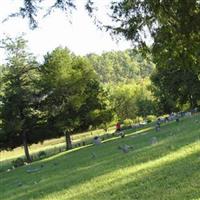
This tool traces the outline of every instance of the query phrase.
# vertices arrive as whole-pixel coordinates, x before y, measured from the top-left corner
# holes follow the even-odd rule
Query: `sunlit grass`
[[[65,146],[65,138],[63,137],[60,138],[47,140],[46,139],[43,143],[39,143],[31,145],[29,148],[31,154],[36,153],[40,151],[50,151],[54,149],[55,148],[57,148]],[[74,144],[79,142],[81,141],[88,140],[92,138],[96,135],[101,135],[105,134],[105,131],[102,129],[98,129],[100,130],[95,130],[86,132],[84,133],[76,134],[72,136],[72,141]],[[0,151],[0,162],[3,161],[17,158],[18,157],[24,156],[24,151],[23,147],[19,147],[11,151]],[[108,132],[112,132],[114,131],[114,127],[110,127],[108,130]]]
[[[9,172],[4,172],[0,174],[1,178],[0,193],[2,199],[9,200],[27,200],[31,199],[58,200],[130,200],[136,199],[141,200],[195,200],[200,199],[200,116],[198,115],[183,119],[179,123],[172,123],[163,125],[158,133],[151,127],[129,134],[124,138],[113,138],[98,146],[91,145],[70,151],[61,153],[52,157],[34,163],[29,166],[24,166]],[[134,148],[127,153],[124,153],[117,147],[124,144],[130,145]],[[29,173],[25,170],[30,169],[39,169],[37,172]],[[151,144],[152,137],[157,137],[157,143]]]

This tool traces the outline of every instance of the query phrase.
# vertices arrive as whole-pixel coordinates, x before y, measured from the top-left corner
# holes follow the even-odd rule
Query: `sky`
[[[40,19],[38,28],[31,31],[28,24],[28,20],[23,19],[19,17],[11,18],[7,21],[3,23],[2,22],[8,15],[16,11],[17,9],[23,1],[21,0],[1,0],[0,15],[0,37],[1,39],[8,35],[12,37],[15,37],[25,33],[25,37],[28,41],[28,46],[30,51],[41,61],[43,57],[47,52],[50,52],[54,49],[59,46],[66,47],[68,48],[77,55],[85,55],[89,53],[95,53],[99,54],[106,51],[115,50],[124,50],[131,47],[131,42],[125,41],[123,38],[119,41],[113,40],[108,32],[104,32],[98,29],[89,16],[84,8],[84,4],[87,0],[76,0],[77,4],[77,10],[74,10],[69,19],[60,11],[55,11],[50,15],[42,19],[43,14],[41,12],[39,15]],[[106,14],[106,9],[108,4],[111,0],[99,0],[97,6],[101,8],[96,14],[104,23],[109,23],[110,21]],[[0,48],[0,62],[3,62],[5,58],[5,55],[2,48]],[[53,2],[52,0],[48,0],[47,3]],[[71,24],[69,21],[70,18]]]

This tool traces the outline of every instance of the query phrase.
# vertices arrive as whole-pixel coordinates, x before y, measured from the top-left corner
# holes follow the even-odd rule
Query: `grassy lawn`
[[[54,151],[55,148],[63,147],[64,146],[65,148],[65,139],[66,138],[62,137],[61,138],[46,140],[42,143],[34,144],[29,147],[30,153],[31,154],[37,153],[40,151],[50,151],[48,152]],[[0,165],[5,165],[6,163],[10,163],[12,160],[17,158],[18,157],[23,157],[24,155],[24,151],[23,147],[19,147],[11,151],[1,151],[0,154],[0,160],[1,164]],[[89,131],[84,133],[76,134],[72,136],[71,135],[72,143],[75,144],[79,142],[92,139],[95,135],[101,135],[105,134],[105,131],[102,129],[98,129],[100,130]],[[114,131],[115,129],[115,127],[110,127],[108,131],[110,133]]]
[[[81,148],[66,152],[61,153],[46,159],[34,163],[28,166],[24,166],[13,170],[9,172],[0,172],[0,199],[5,200],[29,200],[33,199],[56,200],[137,200],[195,200],[200,199],[200,115],[196,115],[191,117],[183,119],[178,123],[175,122],[163,125],[159,132],[155,132],[154,128],[145,128],[139,131],[130,133],[124,138],[113,138],[98,146],[89,145]],[[118,147],[126,144],[134,147],[127,153],[123,153]],[[153,137],[158,141],[154,144],[150,144]]]

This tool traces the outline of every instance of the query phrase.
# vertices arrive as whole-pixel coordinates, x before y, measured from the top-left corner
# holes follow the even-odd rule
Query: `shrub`
[[[148,115],[146,119],[147,121],[147,123],[151,123],[151,122],[156,120],[157,117],[153,115]]]
[[[13,166],[15,167],[19,167],[24,165],[24,159],[22,158],[17,158],[17,159],[12,161]]]
[[[144,121],[142,117],[136,117],[133,122],[137,124]]]
[[[125,119],[123,122],[124,126],[131,126],[133,124],[133,120],[129,119]]]
[[[46,157],[47,155],[45,151],[41,151],[38,153],[38,157],[41,159]]]

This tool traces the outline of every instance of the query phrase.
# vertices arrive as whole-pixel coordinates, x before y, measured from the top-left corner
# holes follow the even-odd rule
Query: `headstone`
[[[158,131],[160,130],[161,119],[159,118],[158,117],[155,128],[157,132]]]
[[[30,165],[30,163],[24,162],[24,165]]]
[[[92,159],[95,159],[97,157],[96,153],[92,152]]]
[[[11,170],[12,169],[7,169],[7,172],[10,172]]]
[[[123,131],[119,131],[115,133],[117,134],[116,135],[121,137],[122,138],[126,137],[125,136],[125,132]]]
[[[160,129],[160,125],[158,125],[156,123],[155,129],[157,133]]]
[[[188,116],[192,116],[192,113],[191,112],[187,112],[186,115],[186,116],[190,117]]]
[[[121,138],[124,138],[125,136],[125,132],[122,131],[121,134]]]
[[[128,145],[124,145],[122,149],[122,150],[124,153],[128,153],[129,151],[129,146]]]
[[[133,149],[133,147],[126,144],[125,145],[121,145],[118,147],[121,151],[122,150],[123,153],[128,153],[130,149]]]
[[[169,122],[169,117],[165,117],[165,123]]]
[[[38,168],[30,169],[32,168],[26,170],[27,173],[32,173],[40,171],[40,169]]]
[[[158,141],[156,137],[152,137],[154,138],[151,138],[151,144],[153,145],[157,143]]]
[[[96,145],[100,145],[101,143],[101,139],[97,136],[95,136],[93,140],[93,143]]]

